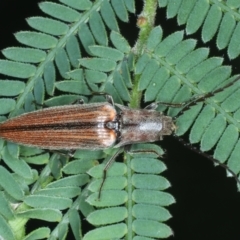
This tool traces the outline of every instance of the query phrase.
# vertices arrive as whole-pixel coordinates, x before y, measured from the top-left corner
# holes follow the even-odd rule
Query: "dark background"
[[[235,240],[240,239],[240,233],[239,229],[240,219],[240,193],[237,192],[236,183],[234,179],[226,177],[226,173],[224,169],[220,167],[214,167],[211,161],[201,156],[186,148],[174,138],[169,137],[160,143],[166,151],[166,155],[164,160],[168,168],[164,174],[173,186],[167,190],[176,198],[176,203],[169,207],[169,209],[173,217],[168,223],[173,230],[175,235],[169,239],[182,240],[196,240],[200,239],[209,240]],[[39,9],[37,3],[41,1],[13,0],[0,0],[0,50],[12,46],[19,46],[13,35],[16,32],[22,30],[30,30],[26,23],[25,18],[39,15],[43,15]],[[161,24],[165,30],[164,31],[165,36],[177,30],[184,28],[177,26],[176,20],[166,20],[166,16],[165,9],[158,11],[156,22]],[[135,23],[137,15],[130,18],[131,28],[128,24],[124,29],[123,34],[129,41],[133,46],[137,37],[138,30]],[[211,54],[225,58],[225,64],[235,64],[234,73],[237,73],[237,60],[230,62],[224,51],[218,51],[215,46],[215,40],[209,44],[204,45],[199,39],[198,46],[211,47]],[[200,33],[189,37],[199,38]],[[141,5],[137,13],[139,14]],[[3,58],[2,53],[0,58]]]

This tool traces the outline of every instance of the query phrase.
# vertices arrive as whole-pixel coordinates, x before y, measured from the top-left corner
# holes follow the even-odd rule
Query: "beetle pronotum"
[[[183,107],[178,116],[185,110],[191,106],[210,97],[235,83],[240,77],[237,78],[223,87],[194,99],[184,103],[179,104],[158,102],[151,104],[144,109],[131,109],[122,105],[113,103],[112,97],[106,95],[108,102],[101,103],[81,104],[56,107],[50,107],[45,109],[23,114],[8,120],[0,124],[0,137],[6,140],[29,146],[33,146],[45,149],[63,150],[89,149],[93,150],[104,149],[112,147],[117,148],[136,143],[147,142],[152,142],[162,140],[163,136],[172,134],[176,128],[173,119],[155,110],[159,104],[164,104],[173,107]],[[104,170],[103,183],[106,177],[106,172],[110,164],[119,152],[116,153],[108,162]],[[118,113],[116,107],[120,110]]]

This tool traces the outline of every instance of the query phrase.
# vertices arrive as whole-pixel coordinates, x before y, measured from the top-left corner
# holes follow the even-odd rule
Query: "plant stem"
[[[146,43],[150,33],[154,26],[155,17],[157,8],[157,0],[145,0],[143,9],[141,13],[138,17],[137,24],[140,30],[138,39],[133,49],[135,56],[135,64],[139,58],[142,54],[146,45]],[[131,92],[132,97],[129,106],[132,108],[139,108],[140,106],[141,99],[142,95],[142,91],[138,91],[138,85],[140,77],[139,75],[135,75],[133,81],[133,85],[132,94]]]

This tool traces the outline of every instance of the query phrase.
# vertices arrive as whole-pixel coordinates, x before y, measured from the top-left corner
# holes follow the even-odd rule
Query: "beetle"
[[[0,124],[0,137],[6,140],[24,145],[37,147],[45,149],[50,149],[59,150],[64,149],[68,150],[85,149],[89,149],[93,150],[104,149],[112,147],[116,148],[131,144],[142,142],[153,142],[161,139],[165,135],[171,135],[175,127],[172,118],[164,115],[156,110],[145,109],[141,110],[128,108],[122,105],[115,104],[120,110],[119,114],[116,110],[111,97],[107,96],[110,102],[72,105],[55,107],[51,107],[24,114],[8,120]]]
[[[154,142],[163,139],[164,136],[173,134],[176,130],[175,119],[186,110],[197,103],[203,101],[230,86],[240,79],[239,76],[223,87],[202,95],[180,104],[176,103],[155,102],[149,105],[144,109],[132,109],[119,104],[114,104],[112,97],[104,93],[99,93],[105,95],[107,102],[99,103],[82,104],[51,107],[27,113],[21,115],[5,121],[0,124],[0,137],[6,140],[24,145],[38,147],[43,149],[58,150],[66,149],[64,150],[88,149],[92,150],[105,149],[112,147],[121,149],[125,146],[137,143],[148,142]],[[172,107],[182,107],[181,111],[174,118],[167,116],[160,112],[156,111],[157,106],[161,104]],[[99,196],[106,177],[106,173],[111,163],[121,151],[119,149],[110,159],[104,168],[103,181],[99,192]],[[240,183],[236,175],[229,169],[227,169],[236,179]],[[218,161],[210,157],[202,153],[214,162]],[[222,166],[228,168],[223,164],[219,164]]]
[[[176,130],[175,122],[176,118],[189,108],[199,102],[203,101],[230,86],[240,79],[240,76],[223,87],[219,88],[212,92],[195,97],[184,103],[175,103],[155,102],[142,109],[132,109],[119,104],[114,104],[112,97],[105,93],[97,93],[105,96],[107,101],[101,103],[79,104],[51,107],[23,114],[0,123],[0,137],[6,140],[24,145],[38,147],[44,149],[60,150],[65,149],[65,150],[88,149],[92,150],[105,149],[112,147],[117,148],[132,144],[144,142],[154,142],[163,139],[163,136],[170,135]],[[156,111],[157,105],[165,105],[171,107],[182,107],[181,111],[173,118],[164,115],[163,113]],[[116,111],[117,107],[120,111]]]

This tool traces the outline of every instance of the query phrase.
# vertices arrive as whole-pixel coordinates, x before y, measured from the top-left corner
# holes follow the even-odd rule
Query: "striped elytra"
[[[6,140],[24,145],[37,147],[45,149],[53,149],[57,150],[62,149],[105,149],[113,146],[118,147],[130,144],[142,142],[153,142],[162,139],[162,135],[170,135],[175,128],[171,117],[164,116],[163,114],[152,109],[144,109],[142,110],[132,109],[116,104],[116,108],[110,103],[106,102],[103,103],[79,104],[55,107],[51,107],[23,114],[8,120],[0,124],[0,137]]]

